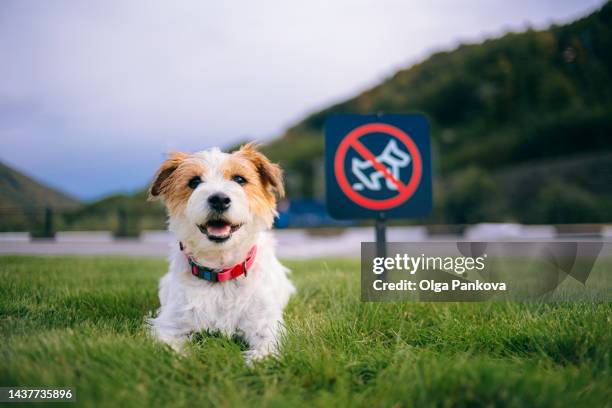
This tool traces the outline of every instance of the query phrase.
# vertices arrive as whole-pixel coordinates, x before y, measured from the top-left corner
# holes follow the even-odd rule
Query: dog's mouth
[[[223,219],[212,219],[203,224],[196,225],[201,233],[205,235],[209,240],[217,243],[221,243],[226,241],[231,238],[232,234],[239,229],[243,225],[239,224],[233,224]]]

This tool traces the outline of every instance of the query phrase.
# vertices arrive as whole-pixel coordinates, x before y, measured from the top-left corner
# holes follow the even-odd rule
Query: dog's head
[[[276,213],[276,197],[284,194],[281,168],[277,165],[272,163],[250,143],[231,153],[225,153],[215,149],[190,154],[175,152],[163,163],[157,172],[149,191],[149,199],[161,199],[167,209],[170,227],[180,240],[192,248],[202,251],[209,249],[229,249],[243,242],[251,240],[261,231],[271,227]]]

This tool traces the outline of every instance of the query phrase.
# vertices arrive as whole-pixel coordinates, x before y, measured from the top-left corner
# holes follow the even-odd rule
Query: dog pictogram
[[[398,188],[394,183],[381,172],[375,169],[373,162],[366,160],[361,160],[357,158],[352,159],[351,169],[353,174],[361,181],[353,184],[353,189],[360,192],[363,188],[374,191],[380,191],[383,187],[382,180],[386,181],[386,187],[390,190],[396,191]],[[376,159],[388,169],[395,179],[400,179],[400,170],[408,167],[411,161],[411,157],[397,146],[396,139],[390,139],[384,150]]]

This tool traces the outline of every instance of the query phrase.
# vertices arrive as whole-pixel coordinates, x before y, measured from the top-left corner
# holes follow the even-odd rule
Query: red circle
[[[422,174],[422,162],[420,153],[416,145],[410,136],[397,127],[383,123],[370,123],[358,127],[352,130],[341,142],[337,149],[334,164],[334,169],[338,183],[343,192],[354,202],[366,208],[373,210],[387,210],[398,206],[408,200],[415,192],[420,182]],[[370,133],[386,133],[400,140],[407,148],[412,157],[413,171],[410,179],[403,189],[398,189],[399,194],[391,198],[380,200],[371,199],[364,196],[352,189],[346,177],[344,169],[344,160],[347,152],[351,145],[361,137]]]

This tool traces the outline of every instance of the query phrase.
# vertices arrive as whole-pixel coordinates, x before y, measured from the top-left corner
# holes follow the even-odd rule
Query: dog
[[[275,256],[275,242],[270,232],[276,212],[276,200],[284,195],[282,169],[262,154],[254,144],[248,144],[230,154],[216,148],[191,154],[174,152],[159,168],[149,189],[149,200],[159,199],[165,205],[168,217],[168,228],[178,240],[171,248],[169,271],[162,277],[159,287],[160,307],[155,317],[148,320],[153,336],[178,351],[182,351],[191,334],[202,331],[219,332],[229,337],[236,335],[242,338],[250,347],[244,352],[247,363],[278,353],[280,339],[284,329],[283,311],[295,289],[288,277],[289,272]]]

